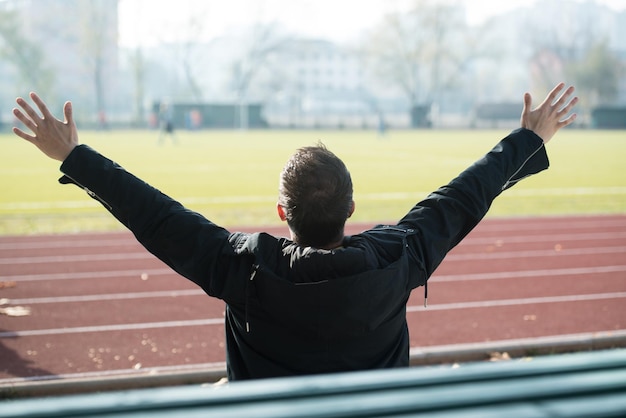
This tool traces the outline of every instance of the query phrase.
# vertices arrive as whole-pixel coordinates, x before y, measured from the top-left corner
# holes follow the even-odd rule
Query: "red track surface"
[[[178,276],[134,241],[130,233],[0,237],[0,298],[9,299],[0,307],[21,306],[30,308],[30,316],[0,316],[0,385],[45,379],[131,375],[148,371],[185,370],[224,365],[223,302],[207,296],[193,284]],[[563,337],[585,333],[626,333],[626,215],[555,218],[486,219],[447,257],[429,282],[429,307],[423,308],[423,287],[414,292],[407,305],[412,349],[441,346],[546,337]],[[367,226],[353,225],[347,233],[355,233]]]

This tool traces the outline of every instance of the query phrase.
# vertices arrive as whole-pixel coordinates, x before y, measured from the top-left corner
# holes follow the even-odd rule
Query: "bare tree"
[[[170,44],[174,55],[178,74],[181,74],[184,87],[174,95],[180,99],[186,97],[198,102],[204,99],[204,87],[202,81],[204,75],[203,66],[207,61],[207,53],[205,32],[210,29],[211,6],[214,2],[205,2],[189,0],[179,0],[175,6],[178,12],[183,11],[181,21],[161,22],[165,26],[153,29],[157,37],[167,33],[174,36],[169,39],[160,39],[160,44]]]
[[[202,89],[197,74],[197,68],[195,58],[199,52],[199,48],[196,47],[202,31],[203,23],[207,18],[201,13],[196,12],[189,15],[186,27],[187,33],[186,40],[181,43],[181,54],[182,58],[180,62],[187,85],[193,98],[197,101],[201,101],[203,97]]]
[[[529,23],[530,44],[534,51],[531,61],[532,74],[536,88],[543,90],[564,79],[576,85],[579,93],[588,98],[579,106],[583,112],[589,112],[591,108],[603,103],[611,103],[617,96],[620,73],[624,70],[617,58],[609,49],[606,40],[608,36],[605,25],[598,24],[602,16],[587,12],[595,9],[585,9],[585,4],[572,4],[564,14],[558,2],[548,2],[546,12],[543,18]],[[568,30],[564,31],[561,27],[567,24]]]
[[[260,23],[254,25],[249,37],[246,38],[250,41],[241,54],[232,64],[232,82],[239,106],[239,127],[246,130],[248,126],[248,116],[247,112],[248,100],[248,94],[255,79],[263,69],[267,68],[272,55],[280,51],[288,44],[289,38],[281,35],[277,24],[273,23],[264,24]]]
[[[131,53],[130,61],[132,70],[133,87],[134,95],[133,93],[134,105],[134,122],[136,126],[141,126],[145,118],[145,110],[144,106],[145,98],[145,75],[146,75],[144,54],[141,46],[136,46]]]
[[[0,58],[11,64],[16,68],[18,77],[32,90],[39,92],[44,96],[49,94],[54,80],[54,72],[47,66],[43,49],[36,43],[31,41],[24,35],[18,14],[14,11],[0,9]]]
[[[116,47],[114,43],[117,39],[117,8],[111,8],[111,3],[106,0],[89,0],[78,2],[80,21],[80,47],[82,55],[93,83],[96,113],[103,116],[106,112],[106,102],[105,98],[107,69],[116,59],[114,52]]]
[[[591,105],[595,106],[599,104],[608,104],[612,103],[617,99],[620,75],[624,73],[624,66],[615,55],[608,48],[606,42],[601,42],[589,48],[581,59],[567,67],[568,71],[576,82],[579,90],[588,97]]]
[[[465,30],[465,23],[457,5],[453,3],[422,0],[416,0],[408,12],[390,14],[384,17],[381,23],[364,41],[360,49],[366,65],[378,80],[400,90],[408,100],[411,110],[421,104],[436,103],[440,100],[443,90],[452,85],[457,77],[459,68],[464,65],[466,58],[463,45]]]

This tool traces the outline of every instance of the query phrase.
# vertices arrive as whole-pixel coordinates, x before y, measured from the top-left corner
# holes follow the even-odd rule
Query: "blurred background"
[[[343,0],[339,1],[249,0],[0,0],[0,130],[8,131],[13,122],[11,112],[15,97],[35,90],[53,107],[72,99],[80,128],[156,128],[164,108],[178,129],[330,128],[334,129],[487,128],[518,124],[523,92],[529,91],[539,99],[559,80],[575,85],[583,99],[578,108],[578,127],[601,128],[626,128],[626,0],[608,1],[549,0],[529,1]]]

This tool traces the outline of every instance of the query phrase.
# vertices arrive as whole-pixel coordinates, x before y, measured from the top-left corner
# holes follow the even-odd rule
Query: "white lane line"
[[[194,320],[172,321],[145,323],[125,324],[60,328],[16,331],[8,331],[0,332],[0,338],[10,338],[32,336],[73,334],[79,333],[121,331],[145,329],[213,325],[221,325],[225,322],[223,318],[214,318]],[[426,308],[420,305],[407,306],[407,313],[427,310],[433,311],[467,309],[476,308],[486,308],[534,304],[590,301],[626,298],[626,292],[607,293],[545,297],[498,300],[454,303],[436,305],[431,305]]]
[[[75,236],[68,234],[65,239],[59,239],[29,242],[20,240],[16,242],[5,241],[7,242],[0,242],[0,250],[22,250],[45,249],[78,248],[85,248],[98,247],[96,248],[109,247],[133,246],[141,249],[141,245],[133,237],[116,239],[111,239],[107,238],[103,239],[96,237],[92,239],[86,239],[79,234]]]
[[[459,274],[443,275],[433,274],[430,280],[438,282],[457,282],[479,280],[492,280],[516,278],[531,277],[571,276],[572,275],[589,275],[609,273],[622,272],[626,271],[626,265],[616,265],[612,266],[587,267],[575,268],[550,269],[530,270],[526,270],[502,272]]]
[[[614,247],[597,247],[585,248],[536,250],[501,252],[457,254],[452,253],[447,256],[446,260],[453,261],[483,259],[509,259],[536,257],[557,256],[588,255],[622,253],[626,252],[626,246],[618,246]],[[0,265],[31,264],[54,263],[89,262],[103,261],[156,259],[155,255],[145,252],[126,253],[70,255],[58,256],[13,257],[0,258]]]
[[[102,233],[102,236],[93,235],[93,239],[86,239],[84,234],[75,234],[57,235],[50,239],[42,239],[38,235],[36,241],[23,240],[21,236],[17,236],[18,241],[11,241],[4,239],[0,242],[0,250],[29,250],[44,249],[67,248],[107,247],[116,247],[129,246],[142,247],[132,236],[125,238],[108,238],[106,233]]]
[[[499,252],[471,253],[463,254],[450,254],[446,256],[445,261],[460,261],[494,259],[514,259],[521,258],[544,257],[571,256],[609,254],[626,253],[626,246],[618,246],[616,247],[605,247],[583,248],[565,249],[533,250],[521,251]]]
[[[141,252],[111,253],[112,254],[88,254],[74,255],[52,256],[15,257],[0,258],[0,265],[23,264],[59,263],[78,262],[105,261],[140,259],[156,259],[156,257],[147,251],[143,251]]]
[[[462,241],[461,245],[469,245],[490,244],[499,241],[506,243],[562,242],[592,240],[606,240],[626,238],[626,232],[601,232],[566,234],[534,235],[523,235],[525,229],[516,233],[519,235],[503,234],[502,236],[482,237],[475,237],[469,236]],[[131,237],[127,239],[107,239],[99,240],[95,237],[93,240],[79,239],[57,240],[48,242],[44,241],[32,242],[0,242],[0,251],[8,250],[60,249],[83,248],[100,248],[107,247],[118,248],[124,246],[131,246],[143,251],[143,248],[140,244]]]
[[[0,276],[3,280],[19,282],[40,281],[73,280],[96,279],[130,277],[136,276],[141,277],[144,273],[148,277],[152,276],[169,275],[181,277],[175,272],[167,267],[162,269],[147,269],[125,270],[103,271],[70,272],[62,273],[49,273],[6,276]]]
[[[571,230],[574,228],[579,229],[618,228],[626,227],[626,216],[618,215],[619,219],[615,218],[611,219],[605,219],[601,216],[595,216],[575,215],[570,217],[566,216],[546,217],[513,218],[509,219],[505,218],[501,218],[485,219],[476,227],[476,231],[514,231],[521,232],[533,230],[538,230],[542,231],[548,228],[551,230]],[[610,217],[616,215],[606,215]],[[539,221],[534,220],[539,219]]]
[[[48,297],[34,298],[12,299],[4,299],[5,304],[24,305],[40,304],[88,302],[99,301],[109,301],[116,300],[137,299],[160,298],[205,295],[207,294],[200,289],[189,289],[185,290],[174,290],[162,291],[140,292],[134,292],[110,294],[102,294],[71,296]]]
[[[626,292],[613,292],[611,293],[589,294],[545,297],[527,298],[499,300],[492,300],[468,302],[463,302],[443,304],[436,304],[425,307],[423,305],[407,306],[407,312],[451,310],[479,308],[487,308],[505,306],[511,306],[535,304],[553,303],[572,302],[589,301],[626,298]]]
[[[619,272],[626,271],[626,265],[613,265],[609,266],[552,269],[530,270],[522,270],[498,272],[473,273],[469,274],[464,273],[460,274],[442,275],[435,273],[430,280],[435,280],[439,282],[446,282],[476,280],[489,280],[504,279],[526,277],[546,277],[568,275],[588,275]],[[23,275],[1,276],[2,280],[18,282],[45,281],[70,280],[91,280],[107,278],[140,277],[144,274],[148,277],[155,276],[171,276],[178,279],[183,277],[167,267],[163,269],[129,270],[74,272],[62,273],[50,273]]]
[[[177,321],[170,321],[146,323],[122,324],[77,327],[16,331],[8,331],[0,332],[0,338],[10,338],[32,336],[55,335],[101,332],[122,331],[161,328],[183,327],[213,325],[224,325],[224,318],[209,318],[207,319]]]
[[[622,239],[626,238],[626,232],[606,232],[602,233],[589,233],[567,234],[535,235],[507,235],[487,237],[477,237],[473,238],[470,236],[463,240],[460,245],[468,245],[491,244],[498,242],[505,244],[512,243],[532,243],[551,242],[566,243],[572,241],[605,240]]]

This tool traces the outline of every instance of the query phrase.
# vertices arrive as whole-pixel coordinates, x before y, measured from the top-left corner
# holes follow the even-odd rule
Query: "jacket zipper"
[[[110,212],[112,210],[112,206],[109,204],[104,200],[97,195],[97,194],[81,184],[73,178],[69,176],[66,174],[64,174],[65,176],[82,189],[92,198],[96,200],[106,207]]]
[[[249,311],[249,301],[251,294],[251,290],[250,288],[259,268],[259,265],[255,264],[251,267],[253,269],[249,279],[246,285],[246,289],[245,312],[245,320],[246,332],[248,333],[250,332]]]

